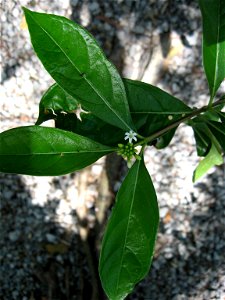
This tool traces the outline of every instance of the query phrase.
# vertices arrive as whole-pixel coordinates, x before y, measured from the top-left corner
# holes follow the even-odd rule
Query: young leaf
[[[221,165],[223,162],[223,158],[221,154],[218,150],[214,143],[212,143],[211,149],[204,159],[201,160],[194,172],[193,177],[193,182],[195,182],[201,177],[207,173],[209,169],[216,165]]]
[[[134,123],[140,134],[144,136],[148,136],[154,133],[167,126],[173,122],[180,118],[185,114],[189,114],[193,110],[180,100],[176,98],[164,91],[154,86],[147,84],[143,82],[126,79],[124,79],[124,83],[131,112]],[[155,143],[156,148],[161,149],[165,147],[169,144],[175,133],[176,127],[167,133],[160,137],[156,144]]]
[[[0,147],[0,154],[1,160],[0,171],[7,173],[14,173],[31,175],[44,176],[60,175],[72,172],[83,168],[91,164],[101,157],[113,151],[113,149],[95,142],[85,137],[69,132],[53,128],[34,126],[28,126],[26,127],[20,127],[3,132],[0,135],[1,140]]]
[[[209,1],[203,0],[199,0],[199,3],[202,15],[203,27],[203,61],[205,72],[208,82],[210,91],[211,101],[212,101],[221,83],[225,77],[225,13],[225,0],[213,0]]]
[[[39,106],[39,114],[38,119],[35,125],[39,125],[45,121],[55,118],[57,114],[59,114],[63,112],[69,112],[77,109],[79,104],[77,100],[64,91],[57,83],[55,83],[46,91],[41,100]]]
[[[159,215],[156,194],[151,179],[145,166],[142,157],[142,161],[136,161],[130,170],[121,187],[118,193],[113,211],[106,229],[102,244],[102,248],[100,257],[99,270],[103,288],[110,300],[120,300],[125,298],[125,296],[131,292],[135,284],[145,277],[149,270],[153,254],[159,219]]]
[[[128,130],[133,129],[133,126],[130,114],[123,82],[116,69],[106,58],[94,39],[85,29],[73,22],[63,17],[54,15],[34,12],[24,8],[24,11],[34,49],[45,68],[59,85],[68,93],[73,97],[79,101],[85,110],[90,111],[103,120],[124,130]]]

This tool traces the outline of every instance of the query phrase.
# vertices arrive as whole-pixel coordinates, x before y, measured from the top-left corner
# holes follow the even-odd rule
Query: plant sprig
[[[155,86],[138,81],[121,78],[115,67],[106,58],[103,52],[89,32],[79,25],[63,17],[48,14],[33,12],[24,7],[24,11],[34,50],[45,68],[56,82],[48,89],[40,101],[39,114],[36,125],[14,128],[1,133],[1,146],[0,150],[1,162],[0,168],[2,172],[43,176],[50,175],[60,175],[79,170],[93,163],[102,156],[115,152],[123,156],[128,162],[130,169],[117,195],[115,205],[105,231],[100,255],[99,272],[103,288],[110,300],[122,300],[133,290],[134,286],[148,274],[153,255],[159,220],[159,212],[156,195],[152,181],[144,162],[144,149],[153,144],[158,150],[167,147],[174,135],[177,127],[182,123],[192,126],[195,138],[197,154],[203,157],[194,172],[193,181],[197,180],[213,166],[223,163],[222,152],[225,152],[225,114],[222,110],[225,105],[225,95],[215,102],[216,93],[225,75],[225,45],[223,19],[224,21],[225,2],[221,0],[207,1],[199,0],[203,22],[203,63],[209,86],[210,99],[208,104],[200,108],[192,109],[179,99]],[[43,122],[53,118],[56,129],[40,126]],[[135,147],[141,146],[140,153]]]

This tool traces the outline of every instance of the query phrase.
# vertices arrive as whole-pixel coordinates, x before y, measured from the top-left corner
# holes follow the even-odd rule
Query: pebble
[[[13,231],[9,233],[9,237],[10,241],[15,242],[17,241],[20,235],[20,232],[18,231]]]
[[[51,243],[52,243],[56,242],[57,238],[55,235],[47,233],[46,236],[47,241]]]
[[[163,207],[161,208],[160,209],[160,217],[163,218],[167,215],[168,211],[168,207]]]
[[[89,8],[89,9],[95,13],[98,13],[100,8],[99,9],[99,4],[96,2],[92,2],[94,3],[90,3]]]

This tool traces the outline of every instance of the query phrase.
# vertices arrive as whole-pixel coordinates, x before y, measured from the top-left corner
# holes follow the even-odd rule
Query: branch
[[[181,118],[173,123],[158,131],[154,133],[140,142],[135,145],[136,146],[146,144],[150,142],[155,139],[164,134],[170,130],[191,119],[196,116],[200,115],[203,112],[207,111],[211,109],[208,105],[207,105],[195,110],[191,113],[188,114],[188,115]],[[225,104],[225,97],[223,96],[222,98],[215,102],[212,106],[212,108],[220,105]]]

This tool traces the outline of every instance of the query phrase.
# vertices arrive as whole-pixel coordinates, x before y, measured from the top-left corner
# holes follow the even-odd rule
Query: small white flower
[[[131,129],[130,131],[125,133],[125,135],[124,139],[127,140],[128,139],[130,144],[131,142],[132,144],[132,140],[137,141],[137,136],[136,138],[137,135],[138,134],[133,131]]]

